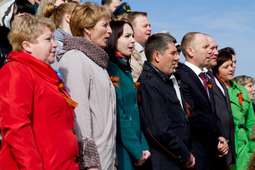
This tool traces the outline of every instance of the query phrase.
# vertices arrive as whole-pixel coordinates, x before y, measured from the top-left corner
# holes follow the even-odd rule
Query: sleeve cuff
[[[79,142],[79,163],[80,169],[83,169],[91,167],[99,167],[100,163],[99,156],[96,144],[94,140],[92,139],[87,139],[89,140],[84,140]]]

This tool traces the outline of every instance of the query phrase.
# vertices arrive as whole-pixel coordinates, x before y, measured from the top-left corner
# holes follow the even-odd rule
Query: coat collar
[[[90,41],[82,37],[74,37],[70,36],[70,37],[65,36],[64,38],[63,45],[63,50],[67,51],[72,50],[78,50],[82,52],[93,61],[98,65],[106,70],[109,59],[109,58],[108,54],[101,48],[97,45]]]
[[[33,70],[41,77],[47,81],[53,84],[57,85],[59,84],[59,80],[57,74],[50,65],[49,65],[42,61],[37,59],[31,55],[21,51],[15,52],[16,51],[12,51],[9,55],[7,59],[8,59],[8,63],[15,62],[15,61],[23,64],[29,67]]]
[[[143,70],[152,72],[154,73],[161,78],[164,82],[172,84],[172,82],[169,76],[168,76],[163,72],[153,65],[147,61],[144,62]]]

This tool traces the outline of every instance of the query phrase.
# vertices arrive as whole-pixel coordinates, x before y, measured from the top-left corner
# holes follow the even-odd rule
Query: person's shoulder
[[[179,69],[175,71],[177,72],[173,73],[177,76],[179,77],[177,78],[184,79],[184,77],[190,77],[188,75],[190,74],[192,70],[188,67],[185,65],[184,65]]]
[[[148,86],[157,86],[159,85],[161,81],[159,77],[155,74],[149,71],[143,71],[138,80],[138,83],[139,81],[141,85]]]
[[[115,76],[121,74],[121,69],[114,63],[110,61],[108,62],[107,71],[109,75],[110,76]]]

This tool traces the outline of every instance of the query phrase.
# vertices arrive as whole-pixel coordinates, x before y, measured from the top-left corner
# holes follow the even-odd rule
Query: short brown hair
[[[88,28],[93,28],[100,19],[104,18],[111,19],[111,14],[109,10],[102,6],[99,6],[98,4],[90,2],[85,2],[87,3],[79,4],[77,5],[74,10],[71,17],[70,22],[70,28],[73,35],[74,36],[84,36],[84,28],[90,29]]]
[[[147,13],[145,12],[139,12],[135,11],[128,14],[129,23],[130,22],[134,28],[135,25],[135,22],[134,21],[138,16],[142,16],[147,17]]]
[[[148,38],[147,42],[145,43],[145,47],[144,49],[147,60],[147,61],[151,63],[153,60],[153,56],[156,51],[160,52],[161,54],[165,54],[165,52],[168,48],[168,43],[173,43],[175,46],[176,40],[173,36],[169,35],[171,34],[160,33],[156,33],[158,34],[154,34]]]
[[[185,58],[188,56],[186,49],[188,46],[191,46],[195,39],[195,36],[198,34],[203,34],[199,32],[190,32],[186,34],[185,34],[183,38],[182,37],[181,46],[181,50]]]
[[[45,27],[48,27],[53,33],[55,29],[55,24],[48,18],[43,17],[39,16],[33,16],[28,14],[19,17],[15,19],[14,20],[12,23],[12,28],[8,36],[11,46],[12,44],[13,51],[23,51],[22,43],[25,41],[32,42],[32,43],[36,42],[36,40],[40,35],[43,31]]]

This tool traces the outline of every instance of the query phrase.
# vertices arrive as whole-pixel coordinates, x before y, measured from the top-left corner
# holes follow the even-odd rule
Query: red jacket
[[[74,113],[73,109],[65,100],[59,89],[59,82],[57,74],[50,66],[28,54],[23,52],[11,52],[8,57],[8,62],[0,71],[0,125],[3,138],[0,153],[0,170],[6,170],[21,169],[38,170],[42,169],[49,170],[54,170],[59,169],[68,170],[79,169],[78,160],[78,146],[74,128]]]

